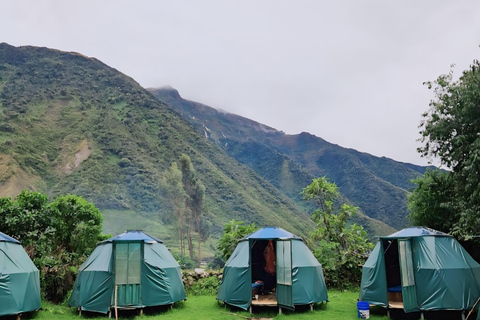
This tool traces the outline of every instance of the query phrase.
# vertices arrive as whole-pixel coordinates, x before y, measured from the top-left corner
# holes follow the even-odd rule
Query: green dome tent
[[[253,233],[240,241],[232,255],[225,264],[222,280],[217,295],[217,300],[246,310],[253,305],[277,306],[281,308],[293,309],[295,305],[312,305],[317,302],[328,301],[327,292],[321,265],[306,246],[301,238],[283,229],[275,227],[266,227]],[[268,252],[269,240],[271,240],[274,248],[276,273],[266,273],[267,260],[265,252]],[[257,281],[262,281],[264,294],[257,299],[252,300],[252,287],[255,288]]]
[[[386,308],[400,308],[407,312],[438,310],[467,310],[472,308],[480,294],[480,266],[453,237],[441,232],[421,227],[412,227],[400,231],[389,236],[381,237],[363,267],[360,294],[360,300]]]
[[[20,242],[0,232],[0,316],[11,315],[38,310],[41,308],[40,284],[39,279],[39,272],[21,245]]]
[[[69,303],[71,307],[77,307],[81,310],[104,313],[108,313],[115,304],[115,287],[117,287],[116,305],[120,308],[141,308],[150,306],[169,305],[182,300],[186,298],[179,265],[165,246],[162,241],[152,237],[140,231],[129,231],[116,237],[111,238],[99,244],[82,266],[79,271]]]

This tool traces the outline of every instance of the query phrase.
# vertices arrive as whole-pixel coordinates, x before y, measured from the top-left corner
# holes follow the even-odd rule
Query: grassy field
[[[317,319],[349,320],[358,319],[356,305],[358,292],[344,292],[329,290],[329,303],[316,304],[313,312],[308,308],[299,308],[294,312],[284,311],[283,315],[278,315],[278,310],[273,308],[269,309],[254,309],[254,314],[228,307],[218,304],[214,296],[189,296],[186,302],[176,303],[173,309],[163,308],[146,308],[143,316],[139,316],[137,311],[121,312],[119,318],[139,320],[188,320],[192,319],[199,320],[230,320],[253,319],[298,320]],[[71,320],[82,318],[95,319],[107,319],[106,315],[99,318],[98,314],[83,314],[79,316],[75,309],[66,307],[43,303],[43,310],[31,316],[31,319]],[[460,313],[434,312],[436,313],[426,313],[426,319],[461,319]],[[377,320],[387,320],[386,311],[381,308],[376,308],[371,311],[370,319]],[[414,319],[420,319],[419,314],[392,313],[392,318],[401,320]],[[469,319],[475,319],[472,315]]]

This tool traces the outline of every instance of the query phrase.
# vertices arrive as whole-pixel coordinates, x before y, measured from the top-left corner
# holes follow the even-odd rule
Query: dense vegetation
[[[100,212],[95,206],[79,196],[70,195],[58,197],[51,202],[48,201],[48,197],[41,193],[24,190],[14,199],[6,197],[0,199],[0,230],[5,233],[21,241],[30,257],[40,271],[40,280],[43,296],[50,301],[61,302],[67,293],[73,286],[77,271],[86,258],[94,249],[98,242],[107,238],[101,233],[103,217]]]
[[[449,171],[427,171],[423,177],[416,180],[417,187],[410,197],[409,202],[411,213],[410,217],[414,223],[426,225],[455,235],[461,239],[467,240],[477,236],[480,225],[479,213],[480,209],[480,67],[479,61],[474,61],[468,70],[464,71],[458,81],[453,81],[453,71],[446,75],[442,75],[435,81],[426,83],[430,88],[434,88],[435,98],[431,101],[429,110],[423,114],[424,120],[421,125],[421,141],[425,144],[418,150],[423,156],[436,158]]]
[[[115,215],[123,216],[123,212],[138,214],[147,219],[169,225],[173,222],[174,209],[167,193],[160,186],[165,171],[183,154],[190,157],[198,177],[205,185],[204,218],[214,237],[220,236],[223,224],[234,218],[263,225],[279,225],[301,235],[308,233],[311,229],[307,212],[246,166],[240,164],[194,130],[176,113],[131,79],[97,60],[77,54],[36,47],[15,47],[2,43],[0,47],[0,196],[15,196],[26,188],[40,191],[52,197],[68,193],[82,196],[103,211],[109,212],[108,219],[115,219]],[[155,229],[151,234],[166,239],[170,247],[177,246],[177,237],[169,232],[174,228],[162,228],[162,233]],[[115,228],[130,229],[128,225]]]

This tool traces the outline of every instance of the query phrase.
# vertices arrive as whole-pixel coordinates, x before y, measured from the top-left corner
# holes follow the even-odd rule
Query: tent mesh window
[[[132,284],[140,284],[141,272],[141,243],[117,243],[115,249],[115,285]]]
[[[402,283],[403,286],[411,286],[415,285],[413,270],[412,252],[411,249],[410,242],[404,241],[400,241],[399,250],[401,259],[400,260]]]
[[[277,241],[277,251],[280,256],[278,260],[277,271],[277,283],[285,285],[292,285],[292,271],[291,248],[291,241]]]

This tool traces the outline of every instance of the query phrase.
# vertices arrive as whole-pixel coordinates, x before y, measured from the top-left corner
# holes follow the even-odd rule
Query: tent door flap
[[[294,308],[293,302],[292,283],[292,261],[291,244],[291,240],[284,240],[278,239],[276,245],[276,262],[277,284],[276,290],[278,306],[284,308],[293,310]]]
[[[413,258],[413,254],[410,240],[404,240],[398,239],[400,267],[402,287],[402,291],[403,303],[405,312],[413,312],[419,310],[418,305],[416,291]]]
[[[141,247],[141,242],[128,242],[126,243],[116,243],[114,248],[115,256],[115,284],[117,287],[117,305],[122,306],[137,306],[141,305],[140,291],[141,269],[142,252]],[[112,296],[113,300],[116,298]],[[114,304],[115,300],[111,302]]]

